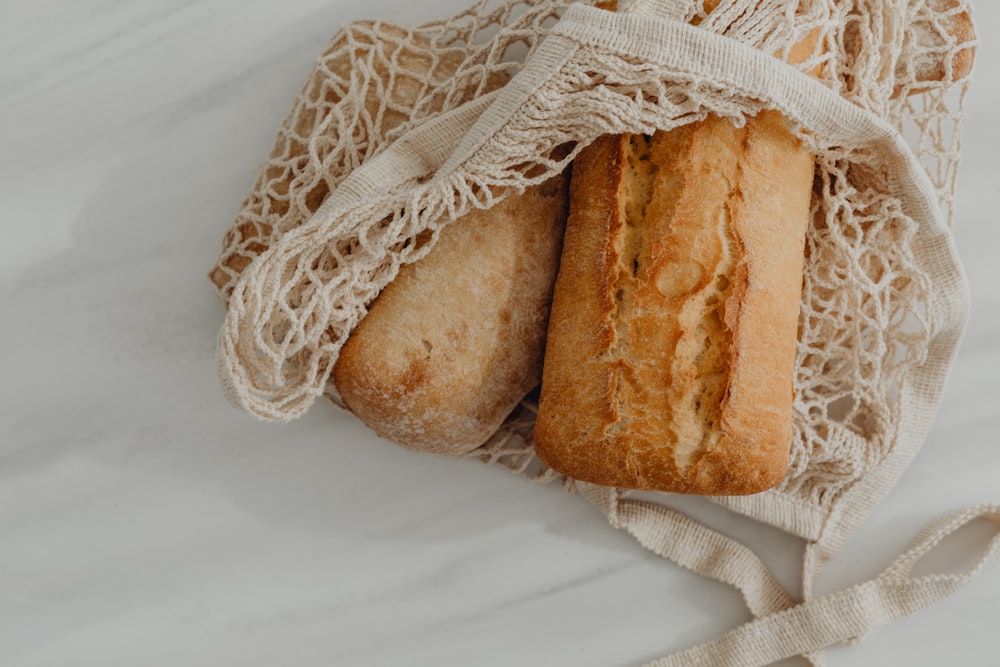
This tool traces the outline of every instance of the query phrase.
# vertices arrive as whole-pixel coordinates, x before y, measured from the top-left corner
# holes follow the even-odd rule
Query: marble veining
[[[413,22],[442,16],[464,7],[464,1],[176,0],[51,0],[5,4],[0,29],[0,313],[0,662],[3,666],[164,665],[633,665],[710,638],[749,618],[737,593],[666,563],[611,527],[582,499],[481,465],[408,452],[378,439],[350,416],[320,403],[304,418],[283,426],[260,423],[228,407],[215,382],[213,353],[222,310],[207,279],[220,239],[312,61],[341,23],[366,16]],[[980,1],[977,18],[984,37],[964,144],[956,235],[973,293],[971,322],[929,441],[907,474],[824,575],[820,593],[873,577],[898,555],[923,525],[946,510],[999,500],[1000,295],[995,287],[1000,177],[999,92],[988,78],[1000,60],[1000,48],[988,39],[1000,26],[1000,6]],[[829,652],[829,665],[998,665],[994,628],[1000,615],[1000,567],[994,566],[954,597],[883,630],[860,645]],[[677,499],[676,504],[753,545],[794,588],[800,542],[694,499]],[[925,566],[952,570],[965,562],[945,549]],[[987,532],[974,526],[955,541],[979,545]]]

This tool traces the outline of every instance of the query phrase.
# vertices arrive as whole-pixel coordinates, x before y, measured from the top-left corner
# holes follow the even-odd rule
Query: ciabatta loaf
[[[774,486],[785,474],[792,435],[793,370],[802,275],[804,236],[808,216],[814,161],[777,112],[763,112],[740,127],[716,116],[671,132],[601,137],[574,161],[569,215],[560,270],[555,289],[534,442],[539,458],[570,477],[603,485],[702,494],[748,494]]]
[[[540,379],[547,320],[563,234],[567,202],[565,180],[562,176],[506,199],[487,211],[475,210],[443,229],[436,245],[421,261],[402,267],[397,277],[384,289],[343,348],[334,370],[335,387],[348,408],[380,435],[406,447],[445,454],[462,454],[484,443]]]

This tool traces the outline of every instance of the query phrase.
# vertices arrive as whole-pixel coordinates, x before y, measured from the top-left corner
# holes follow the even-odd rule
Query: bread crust
[[[956,12],[960,0],[928,0],[928,8],[939,17],[934,25],[916,23],[918,48],[923,51],[913,62],[901,61],[897,64],[897,77],[906,81],[908,68],[912,68],[912,78],[918,83],[933,83],[942,82],[947,85],[967,77],[971,72],[974,63],[976,34],[971,17],[968,12]],[[931,87],[912,86],[905,91],[908,96],[927,92]],[[899,97],[905,89],[901,85],[893,91],[893,97]],[[965,47],[953,51],[947,47],[949,43]]]
[[[566,178],[559,176],[518,196],[510,196],[488,210],[475,210],[444,228],[435,246],[421,261],[401,267],[396,278],[383,290],[343,348],[334,369],[334,384],[346,406],[381,436],[408,448],[453,455],[465,453],[486,442],[527,393],[539,384],[552,289],[559,260],[567,203]]]
[[[618,487],[719,495],[755,493],[779,483],[785,473],[791,439],[792,385],[804,242],[814,162],[776,112],[763,112],[740,127],[715,116],[672,132],[602,137],[583,152],[574,163],[570,210],[561,265],[554,294],[539,410],[533,441],[541,460],[576,479]]]

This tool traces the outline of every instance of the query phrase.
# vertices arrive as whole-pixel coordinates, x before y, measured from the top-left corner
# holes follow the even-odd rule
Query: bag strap
[[[798,604],[787,592],[757,555],[744,544],[715,531],[684,513],[650,502],[624,498],[623,492],[617,489],[575,482],[576,490],[603,513],[613,526],[629,533],[643,546],[658,555],[702,576],[733,586],[740,592],[747,607],[755,619],[769,617],[778,612],[793,608]],[[803,656],[815,667],[823,667],[823,657],[818,651]],[[643,667],[661,667],[658,660]],[[717,664],[713,655],[711,660],[698,664]]]
[[[951,595],[974,578],[1000,551],[1000,505],[983,505],[943,516],[927,526],[896,561],[874,579],[830,595],[796,604],[755,553],[744,545],[679,512],[653,503],[623,498],[618,490],[577,484],[581,494],[606,514],[611,524],[633,535],[647,549],[703,576],[731,585],[739,590],[755,619],[726,633],[712,641],[647,663],[643,667],[692,667],[709,664],[718,667],[755,667],[802,655],[814,665],[822,665],[822,649],[835,644],[857,642],[891,622],[914,613]],[[979,518],[994,522],[997,532],[976,563],[963,573],[937,574],[914,578],[909,575],[918,560],[957,530]]]
[[[709,528],[702,523],[682,513],[655,503],[621,497],[621,492],[616,489],[595,486],[578,482],[576,486],[583,496],[605,513],[612,525],[629,533],[647,549],[698,574],[733,586],[740,591],[748,608],[755,617],[766,616],[780,610],[793,607],[796,603],[754,552],[744,545]]]
[[[855,643],[890,622],[912,614],[951,595],[974,578],[1000,551],[1000,505],[984,505],[943,517],[924,529],[905,553],[877,578],[842,591],[813,600],[743,625],[710,642],[649,663],[647,667],[675,667],[712,664],[721,667],[749,667],[767,664],[839,643]],[[909,576],[913,566],[920,558],[954,531],[980,517],[996,524],[998,532],[975,564],[964,572],[953,574],[937,574],[914,578]]]

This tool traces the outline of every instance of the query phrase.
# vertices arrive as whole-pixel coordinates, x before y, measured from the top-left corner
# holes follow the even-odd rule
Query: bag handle
[[[644,548],[697,574],[732,586],[740,592],[747,607],[755,619],[769,617],[779,612],[796,607],[798,602],[791,597],[759,557],[743,543],[721,534],[688,515],[652,502],[623,498],[623,492],[617,489],[576,482],[575,488],[607,517],[612,526],[630,533]],[[718,665],[719,655],[699,655],[693,665]],[[822,667],[824,657],[818,651],[804,656],[815,667]],[[647,664],[642,667],[665,667],[661,659]]]
[[[583,496],[605,513],[612,525],[631,534],[645,548],[698,574],[733,586],[740,591],[748,608],[755,617],[766,616],[780,610],[793,607],[796,603],[753,551],[738,541],[721,534],[683,513],[652,502],[623,498],[620,490],[577,482],[576,487]]]
[[[912,614],[953,594],[977,575],[1000,551],[1000,505],[982,505],[940,517],[920,532],[907,550],[878,577],[836,593],[799,603],[794,602],[755,553],[746,546],[711,529],[687,515],[653,503],[621,498],[620,491],[577,483],[580,493],[606,515],[612,525],[633,535],[647,549],[701,575],[733,586],[740,591],[755,620],[740,626],[707,643],[646,663],[643,667],[758,667],[796,656],[804,656],[814,665],[822,665],[822,650],[837,643],[856,643],[892,621]],[[993,522],[997,532],[975,564],[964,572],[911,577],[912,568],[923,556],[957,530],[979,518]]]

